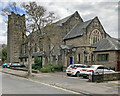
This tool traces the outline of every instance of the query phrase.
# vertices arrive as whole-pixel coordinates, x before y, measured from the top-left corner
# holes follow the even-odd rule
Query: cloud
[[[56,1],[50,0],[25,0],[25,2],[34,1],[38,2],[37,3],[37,4],[42,5],[49,11],[53,11],[58,19],[59,19],[63,18],[72,14],[76,11],[78,11],[79,12],[81,17],[82,17],[84,21],[91,19],[93,19],[96,15],[99,18],[106,32],[112,36],[113,37],[118,37],[118,0],[114,0],[114,3],[113,0],[100,0],[96,2],[96,0],[68,0],[62,0],[64,1],[58,0],[54,0]],[[4,21],[2,16],[0,16],[0,34],[2,42],[6,43],[7,42],[6,37],[7,33],[7,27],[5,23],[4,25]],[[4,0],[4,2],[0,2],[0,10],[8,5],[9,2],[17,2],[19,10],[21,8],[20,3],[21,5],[21,0]],[[23,13],[21,9],[21,14]],[[110,2],[111,1],[113,2]],[[6,40],[3,40],[4,39]]]

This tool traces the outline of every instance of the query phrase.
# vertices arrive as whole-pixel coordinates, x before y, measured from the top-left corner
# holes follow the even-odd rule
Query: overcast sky
[[[99,16],[98,17],[106,32],[111,36],[117,38],[118,36],[118,0],[97,0],[100,2],[95,2],[95,0],[86,0],[88,2],[85,2],[85,0],[64,0],[65,1],[59,0],[24,0],[27,2],[32,1],[36,1],[38,5],[39,4],[43,6],[49,11],[53,11],[58,19],[58,20],[63,18],[72,14],[76,11],[78,11],[80,15],[83,19],[85,21],[94,18],[95,16]],[[3,43],[7,44],[7,26],[4,22],[4,20],[2,16],[0,14],[0,44],[4,44]],[[6,7],[10,1],[11,2],[16,1],[19,7],[20,3],[21,5],[21,0],[3,0],[5,1],[0,2],[0,12],[1,10],[1,9]]]

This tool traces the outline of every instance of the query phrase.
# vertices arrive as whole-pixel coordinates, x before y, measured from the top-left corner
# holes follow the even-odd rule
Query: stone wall
[[[95,64],[100,65],[106,65],[104,66],[109,67],[114,68],[114,66],[116,70],[117,68],[117,60],[116,51],[106,51],[102,52],[94,52],[95,60]],[[109,54],[109,56],[108,59],[109,57],[108,61],[98,61],[98,54]]]
[[[120,72],[116,72],[112,73],[107,73],[99,75],[89,75],[89,81],[92,82],[98,82],[107,81],[120,80]]]

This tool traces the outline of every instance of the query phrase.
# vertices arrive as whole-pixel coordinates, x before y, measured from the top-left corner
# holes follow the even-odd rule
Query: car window
[[[101,66],[96,69],[105,69],[103,68],[105,67]]]
[[[90,68],[92,66],[87,66],[84,68]]]
[[[109,70],[109,68],[105,67],[103,68]]]
[[[89,66],[91,67],[87,67],[90,68],[95,68],[95,66]]]
[[[81,65],[80,65],[76,65],[76,67],[85,67]]]
[[[74,66],[75,65],[70,65],[69,68],[73,68]]]
[[[84,65],[71,65],[70,69],[71,68],[75,67],[86,68],[86,66]]]

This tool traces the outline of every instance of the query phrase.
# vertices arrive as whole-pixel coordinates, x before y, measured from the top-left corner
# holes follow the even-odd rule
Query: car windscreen
[[[75,67],[79,68],[78,67],[82,68],[86,68],[86,66],[84,65],[71,65],[71,68]]]
[[[90,66],[87,68],[95,68],[95,66]]]

